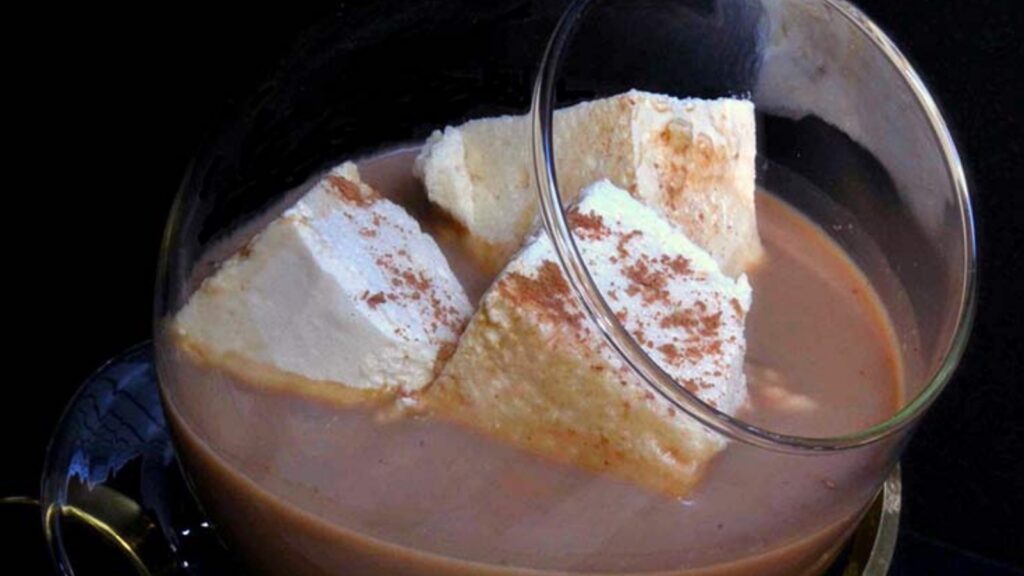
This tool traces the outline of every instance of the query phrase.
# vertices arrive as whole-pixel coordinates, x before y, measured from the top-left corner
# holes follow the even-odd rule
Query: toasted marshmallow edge
[[[709,252],[731,277],[756,266],[764,255],[757,230],[754,200],[756,139],[753,103],[725,97],[717,100],[683,99],[632,90],[616,96],[581,103],[555,112],[554,140],[560,189],[566,202],[573,201],[584,186],[605,177],[680,225],[692,240]],[[528,118],[518,115],[473,120],[432,134],[415,162],[415,174],[423,181],[431,201],[465,227],[471,240],[489,247],[484,251],[508,259],[535,225],[536,205]]]
[[[334,169],[301,199],[251,240],[247,247],[224,262],[215,274],[206,279],[176,316],[172,326],[178,337],[211,356],[234,357],[311,380],[333,382],[350,388],[372,390],[392,389],[406,393],[422,388],[432,381],[473,309],[437,245],[402,208],[381,197],[360,181],[354,164],[348,163]]]
[[[685,496],[699,481],[708,462],[726,445],[726,440],[675,409],[638,379],[603,339],[572,295],[546,234],[532,238],[490,289],[437,381],[422,393],[422,403],[431,413],[476,428],[500,440],[554,460],[613,475],[649,489],[675,496]],[[672,376],[704,400],[732,414],[746,401],[743,326],[750,303],[750,287],[744,275],[734,280],[722,274],[714,260],[659,215],[607,181],[590,186],[569,216],[591,273],[622,322],[653,358]],[[669,279],[645,286],[646,277]]]

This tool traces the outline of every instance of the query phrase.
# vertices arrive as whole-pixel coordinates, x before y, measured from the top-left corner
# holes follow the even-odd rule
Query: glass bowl
[[[177,458],[203,511],[182,524],[159,512],[152,533],[169,534],[162,564],[188,568],[180,533],[210,519],[228,548],[256,573],[441,574],[655,573],[660,574],[823,574],[839,555],[893,471],[911,429],[945,385],[963,350],[973,313],[974,243],[969,197],[956,149],[926,88],[896,48],[868,18],[844,1],[644,0],[632,2],[445,2],[421,6],[384,2],[344,7],[336,18],[315,24],[271,76],[205,144],[187,172],[168,224],[159,271],[154,344],[160,396]],[[405,208],[442,244],[453,237],[430,221],[425,194],[412,178],[412,157],[435,129],[497,114],[529,115],[521,146],[508,156],[532,156],[538,212],[575,296],[621,362],[650,392],[730,442],[703,485],[715,487],[717,508],[695,498],[651,495],[606,499],[628,488],[570,470],[552,470],[499,445],[483,448],[450,429],[423,431],[421,419],[372,418],[337,401],[328,388],[313,384],[297,395],[282,385],[247,386],[188,364],[167,328],[200,284],[336,164],[355,159],[365,180]],[[558,139],[552,137],[553,109],[632,89],[698,98],[742,97],[756,105],[758,213],[790,214],[774,224],[781,233],[816,230],[832,252],[845,254],[867,282],[855,299],[877,305],[881,338],[893,347],[892,375],[901,385],[890,410],[814,428],[719,411],[667,375],[623,327],[580,254],[558,195]],[[73,510],[109,510],[87,499],[123,462],[109,464],[72,441],[80,424],[65,422],[52,450],[43,492],[48,532],[60,565],[66,567],[61,518]],[[763,272],[750,271],[756,317],[771,318],[784,337],[804,302],[821,308],[810,325],[821,334],[779,356],[798,363],[839,362],[860,353],[856,342],[843,346],[826,331],[845,317],[838,298],[832,318],[828,299],[812,287],[777,291],[786,305],[757,307],[759,287],[769,285]],[[871,533],[880,555],[850,554],[851,573],[885,574],[895,532],[891,521]],[[780,371],[758,355],[773,339],[760,336],[752,346],[746,373],[753,397],[774,386]],[[759,217],[769,270],[783,252]],[[793,240],[787,252],[794,261],[822,251]],[[890,520],[898,513],[898,482],[893,482],[885,500]],[[391,443],[368,432],[374,425],[399,431]],[[154,458],[165,471],[174,455],[162,451]],[[808,385],[835,388],[840,379],[823,378]],[[854,394],[846,396],[850,414],[860,409]],[[149,510],[161,510],[150,490]]]
[[[250,573],[247,567],[219,536],[213,523],[194,498],[177,457],[162,409],[151,342],[129,349],[100,368],[82,386],[64,414],[50,444],[43,476],[41,505],[48,544],[59,574],[124,573],[200,576]],[[887,573],[895,550],[900,521],[901,485],[897,466],[842,551],[827,570],[826,576],[879,576]],[[16,509],[30,510],[41,503],[29,498],[8,498],[0,501],[12,515]]]

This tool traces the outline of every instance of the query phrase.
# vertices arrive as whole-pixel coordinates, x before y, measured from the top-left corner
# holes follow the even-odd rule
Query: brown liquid
[[[671,499],[610,478],[555,464],[446,423],[416,419],[381,422],[370,412],[251,386],[165,346],[161,364],[167,410],[187,469],[203,502],[233,544],[260,572],[280,574],[525,574],[535,570],[610,573],[649,572],[676,574],[813,574],[821,571],[878,487],[896,446],[894,441],[853,452],[819,456],[785,456],[733,442],[715,461],[700,486],[684,500]],[[758,199],[760,231],[770,259],[750,277],[755,297],[747,328],[753,410],[742,415],[753,423],[783,432],[814,435],[837,434],[861,429],[891,416],[900,403],[901,362],[886,316],[866,279],[823,233],[781,202],[763,194]],[[405,153],[364,162],[364,179],[403,200],[422,193],[408,175],[410,156]],[[812,411],[786,410],[765,396],[767,368],[777,372],[785,389],[806,396],[818,406]],[[442,242],[462,280],[470,280],[474,296],[487,284],[458,253],[457,242]]]

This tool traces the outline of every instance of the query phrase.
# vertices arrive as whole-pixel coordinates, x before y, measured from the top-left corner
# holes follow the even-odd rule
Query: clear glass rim
[[[920,77],[905,57],[882,30],[856,7],[842,0],[818,0],[821,4],[834,9],[868,38],[885,56],[914,95],[941,149],[949,177],[955,191],[964,251],[957,323],[939,366],[916,397],[887,420],[864,430],[845,435],[818,437],[781,434],[749,423],[720,411],[704,402],[675,381],[650,358],[619,321],[592,278],[567,223],[556,180],[552,134],[555,86],[565,49],[579,20],[593,1],[575,0],[562,15],[544,52],[534,85],[531,105],[532,151],[543,225],[554,246],[556,255],[585,311],[617,354],[653,391],[707,427],[732,439],[776,452],[801,454],[835,452],[864,446],[887,438],[917,421],[947,385],[964,352],[973,323],[976,306],[976,244],[969,190],[963,165],[952,137],[936,103]]]

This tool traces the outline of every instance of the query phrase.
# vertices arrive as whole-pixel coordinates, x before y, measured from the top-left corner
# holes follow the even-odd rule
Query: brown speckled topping
[[[734,373],[736,337],[728,335],[739,325],[741,330],[746,313],[741,302],[730,294],[706,286],[705,279],[710,281],[709,269],[668,244],[663,248],[653,242],[662,232],[632,228],[618,219],[613,208],[603,212],[570,210],[566,216],[593,273],[605,275],[598,279],[617,318],[643,349],[682,385],[716,407],[724,392],[719,389],[723,378],[732,378]],[[589,346],[597,346],[598,333],[573,295],[563,271],[553,258],[535,260],[537,268],[512,269],[500,280],[495,290],[515,308],[526,308],[541,317],[543,323]],[[629,367],[613,363],[623,374],[628,381]],[[616,357],[609,351],[609,359]]]
[[[430,280],[422,270],[418,270],[412,266],[412,260],[406,250],[399,250],[395,255],[387,254],[377,257],[375,262],[388,277],[392,290],[385,295],[386,300],[401,306],[416,305],[422,300],[430,307],[430,330],[435,332],[440,325],[445,325],[456,333],[461,332],[464,322],[457,309],[441,301]]]
[[[641,295],[645,303],[649,304],[659,300],[667,302],[670,295],[666,289],[667,277],[652,268],[648,263],[648,259],[644,257],[637,260],[631,264],[625,266],[622,271],[631,283],[626,292],[629,296]]]
[[[629,256],[629,252],[627,248],[628,243],[633,239],[642,236],[642,232],[638,230],[633,230],[621,236],[617,244],[617,252],[620,258],[626,258]]]
[[[380,292],[375,293],[371,295],[368,291],[363,293],[362,298],[370,307],[374,309],[383,304],[386,300],[384,293]]]
[[[584,214],[574,210],[570,212],[567,218],[570,225],[574,233],[580,237],[589,240],[599,240],[607,237],[610,232],[604,223],[602,216],[593,212]]]
[[[517,304],[530,306],[541,311],[556,322],[577,327],[584,318],[569,291],[569,287],[560,267],[552,261],[544,261],[541,265],[536,277],[532,278],[517,272],[510,273],[498,283],[498,289],[504,297]]]
[[[337,197],[349,203],[359,206],[369,206],[376,202],[380,197],[375,191],[366,187],[362,188],[357,184],[345,178],[334,174],[329,174],[326,179],[330,189],[335,193]]]

